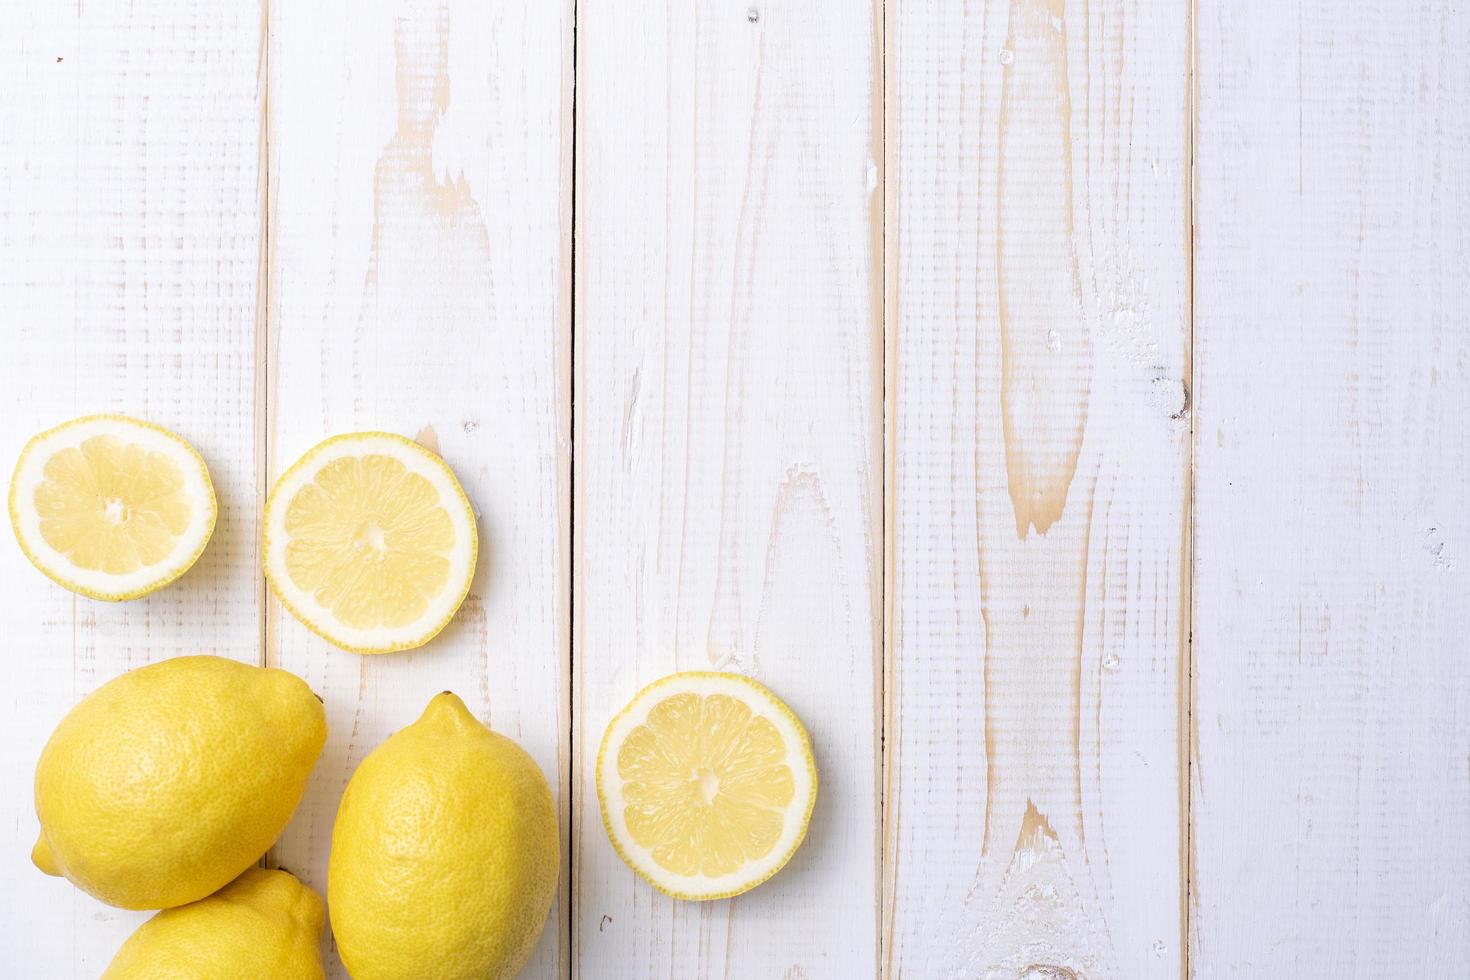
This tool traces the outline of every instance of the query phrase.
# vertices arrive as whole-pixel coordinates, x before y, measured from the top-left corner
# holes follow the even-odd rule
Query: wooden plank
[[[332,735],[305,802],[273,858],[322,888],[336,804],[352,770],[385,736],[415,720],[433,694],[451,688],[488,724],[527,747],[556,789],[565,825],[569,763],[569,272],[570,143],[562,136],[570,111],[570,5],[281,1],[271,5],[271,165],[270,469],[272,477],[327,434],[368,428],[418,435],[453,466],[477,510],[481,533],[479,569],[464,607],[445,632],[420,651],[367,658],[329,648],[271,602],[270,660],[303,675],[325,697]],[[555,906],[526,977],[563,976],[569,968],[566,890]],[[328,951],[331,976],[343,975],[334,950]]]
[[[877,676],[881,582],[881,364],[878,26],[871,10],[851,3],[772,0],[749,4],[582,3],[578,23],[574,713],[575,974],[587,977],[860,977],[877,972]],[[592,765],[605,725],[642,685],[677,669],[747,672],[769,685],[803,718],[813,738],[822,784],[808,840],[781,875],[742,897],[709,903],[676,902],[654,892],[617,858],[600,823]]]
[[[1192,927],[1196,976],[1459,977],[1470,955],[1470,659],[1470,477],[1470,340],[1464,296],[1470,283],[1470,65],[1470,7],[1442,4],[1212,1],[1199,3],[1199,180],[1197,213],[1198,437],[1195,596],[1196,742]]]
[[[885,799],[885,974],[895,977],[1178,977],[1183,975],[1183,726],[1186,480],[1188,460],[1187,9],[1165,0],[1015,0],[971,3],[897,5],[889,14],[889,401],[887,773]]]
[[[37,431],[81,414],[102,411],[135,415],[169,427],[191,441],[207,459],[221,507],[214,538],[198,564],[178,582],[148,598],[114,605],[74,596],[44,579],[22,556],[7,527],[0,553],[0,615],[8,638],[0,678],[5,694],[0,746],[0,810],[6,858],[0,865],[0,974],[8,976],[97,976],[144,914],[110,909],[61,880],[46,878],[26,860],[38,830],[30,790],[34,762],[54,726],[79,698],[128,669],[183,653],[213,652],[254,662],[258,650],[253,389],[256,284],[260,221],[258,169],[259,86],[262,10],[255,4],[201,5],[168,0],[150,5],[8,4],[0,43],[0,399],[0,455],[6,479],[24,441]]]

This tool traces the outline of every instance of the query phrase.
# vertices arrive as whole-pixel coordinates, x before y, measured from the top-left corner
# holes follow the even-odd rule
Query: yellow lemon
[[[541,932],[557,887],[560,853],[555,805],[547,781],[532,758],[513,741],[490,731],[449,691],[434,697],[418,721],[389,738],[363,761],[347,785],[334,825],[328,875],[331,929],[344,964],[355,980],[481,980],[514,976],[528,959]]]
[[[189,656],[138,668],[106,683],[78,703],[51,734],[37,765],[34,788],[41,833],[31,858],[44,873],[63,876],[105,903],[128,909],[170,908],[205,898],[255,863],[278,838],[299,802],[326,738],[325,712],[320,701],[300,678],[281,670],[260,668],[213,656]]]
[[[97,599],[113,601],[136,598],[160,588],[182,575],[199,558],[215,527],[217,505],[207,468],[198,453],[177,435],[145,422],[117,415],[95,415],[76,419],[33,437],[22,450],[10,485],[9,510],[13,530],[24,553],[42,572],[67,589]]]
[[[644,688],[606,728],[597,759],[596,784],[603,822],[616,851],[634,871],[672,898],[699,900],[732,897],[761,884],[786,864],[804,838],[816,798],[818,778],[808,736],[797,716],[765,687],[742,675],[714,672],[687,672],[670,675]]]
[[[324,977],[319,946],[325,911],[320,897],[286,871],[252,868],[208,898],[158,913],[138,928],[121,947],[101,980],[298,980],[319,980]]]
[[[360,653],[383,653],[423,646],[449,622],[468,592],[477,557],[477,535],[474,514],[457,478],[441,458],[411,440],[390,433],[366,432],[333,437],[313,448],[284,473],[273,490],[265,509],[263,550],[267,577],[282,604],[309,629],[341,648]]]

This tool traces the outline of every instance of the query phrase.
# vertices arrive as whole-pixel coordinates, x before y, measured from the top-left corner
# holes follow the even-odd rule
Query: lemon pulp
[[[424,478],[389,456],[372,454],[334,459],[292,497],[286,506],[285,527],[290,539],[285,551],[285,567],[293,583],[345,624],[358,629],[393,628],[412,623],[425,613],[431,600],[447,587],[450,569],[449,555],[456,543],[449,515],[439,503],[439,492]]]
[[[8,504],[13,531],[25,555],[46,575],[73,592],[114,602],[143,596],[178,578],[199,558],[214,529],[218,509],[206,465],[197,452],[176,434],[146,422],[120,415],[94,415],[74,419],[34,436],[21,451],[11,482]]]
[[[732,696],[685,693],[666,697],[651,709],[646,723],[631,731],[618,753],[618,774],[624,781],[624,814],[630,836],[662,867],[677,874],[715,876],[736,872],[745,862],[768,856],[781,837],[783,813],[794,797],[793,778],[781,737],[769,720],[754,716],[748,706]]]
[[[285,607],[311,630],[342,648],[361,653],[381,653],[414,648],[426,643],[449,622],[470,588],[478,550],[475,518],[461,485],[443,459],[413,441],[390,433],[362,432],[332,437],[309,451],[282,475],[265,506],[263,535],[266,576]]]
[[[677,899],[703,900],[735,896],[765,881],[786,865],[804,838],[816,798],[818,779],[809,739],[798,717],[770,691],[748,677],[730,673],[694,671],[672,674],[644,688],[607,726],[596,763],[596,784],[603,823],[620,858],[656,888]]]
[[[112,435],[98,435],[84,440],[80,445],[59,450],[45,462],[42,481],[34,492],[34,505],[40,517],[40,533],[45,542],[81,568],[120,576],[163,561],[171,552],[191,521],[191,504],[182,469],[164,454],[127,443]]]

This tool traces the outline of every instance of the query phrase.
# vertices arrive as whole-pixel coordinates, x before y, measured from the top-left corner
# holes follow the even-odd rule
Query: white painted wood
[[[899,4],[889,10],[888,158],[892,188],[889,210],[889,639],[885,837],[885,974],[910,978],[1179,977],[1183,969],[1182,678],[1188,417],[1187,10],[1165,0],[1014,0],[1010,3]]]
[[[268,418],[272,477],[327,434],[364,428],[418,434],[455,469],[477,511],[481,533],[480,564],[466,604],[445,632],[420,651],[367,658],[333,649],[270,602],[269,660],[303,675],[326,700],[331,736],[308,795],[272,859],[322,888],[339,793],[358,762],[392,732],[414,721],[434,693],[451,688],[491,727],[518,740],[540,763],[566,814],[570,751],[568,524],[570,142],[562,137],[570,116],[570,7],[565,4],[406,3],[280,0],[270,6],[271,283]],[[563,976],[570,969],[566,892],[555,907],[526,977]],[[343,976],[334,950],[328,949],[331,976]]]
[[[133,414],[171,428],[194,444],[208,462],[221,508],[209,550],[186,576],[149,598],[114,605],[74,596],[44,578],[22,555],[7,525],[0,536],[0,617],[7,637],[0,663],[0,827],[0,975],[8,977],[96,977],[144,914],[111,909],[29,864],[37,827],[30,787],[35,762],[52,729],[79,698],[128,669],[183,653],[214,652],[254,662],[258,650],[253,389],[260,215],[258,174],[260,7],[254,4],[5,4],[0,36],[0,394],[0,462],[6,483],[22,444],[38,430],[98,410]]]
[[[1196,501],[1193,963],[1196,977],[1462,978],[1470,955],[1470,503],[1470,335],[1464,298],[1470,283],[1470,61],[1470,7],[1446,3],[1200,2],[1196,295],[1198,403]]]
[[[850,978],[875,975],[877,954],[877,677],[881,583],[881,367],[878,25],[865,5],[802,0],[725,4],[593,3],[578,4],[574,709],[575,974],[585,978],[716,977]],[[593,764],[605,725],[642,685],[675,670],[713,668],[747,673],[767,684],[797,711],[812,735],[822,782],[808,839],[782,873],[736,900],[678,903],[657,893],[620,862],[600,825]]]
[[[208,650],[296,670],[326,697],[333,734],[305,804],[270,859],[321,887],[340,789],[360,759],[446,687],[532,751],[559,792],[568,849],[563,891],[528,976],[634,977],[1459,977],[1470,954],[1470,477],[1470,335],[1462,301],[1469,275],[1470,13],[1447,3],[1199,0],[1197,12],[1166,0],[620,4],[579,3],[576,366],[571,327],[572,4],[281,0],[244,4],[8,4],[0,52],[0,466],[37,430],[87,411],[127,411],[176,429],[209,461],[223,510],[214,540],[196,569],[155,597],[116,606],[73,597],[45,580],[0,532],[0,615],[9,630],[0,739],[0,976],[96,976],[143,914],[112,910],[32,868],[31,768],[52,727],[78,698],[131,666]],[[591,763],[606,722],[642,684],[678,668],[750,672],[788,700],[812,730],[824,783],[810,839],[783,874],[739,900],[694,905],[659,897],[616,859],[598,819]],[[464,612],[424,651],[369,659],[331,649],[261,596],[256,515],[265,481],[326,435],[371,426],[423,437],[459,472],[482,519],[482,565]],[[571,487],[572,377],[577,380],[575,502]],[[1191,43],[1198,44],[1197,119],[1189,104]],[[1188,232],[1196,229],[1192,360]],[[1190,210],[1189,140],[1195,139],[1198,188]]]

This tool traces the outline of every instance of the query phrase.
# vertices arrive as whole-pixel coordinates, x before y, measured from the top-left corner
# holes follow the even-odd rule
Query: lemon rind
[[[46,577],[69,591],[100,601],[117,602],[140,598],[162,589],[180,578],[196,564],[212,538],[218,519],[218,503],[206,462],[196,448],[176,433],[152,422],[117,413],[94,413],[69,420],[32,436],[22,448],[13,471],[7,499],[7,507],[13,533],[25,557]],[[111,422],[148,429],[161,435],[184,449],[197,465],[209,506],[209,516],[198,545],[187,557],[170,568],[167,573],[139,588],[119,591],[107,591],[96,589],[66,577],[39,560],[21,527],[18,499],[18,477],[29,456],[37,445],[65,430],[87,423],[101,421]]]
[[[286,610],[313,634],[342,650],[362,655],[395,653],[422,647],[444,630],[457,614],[470,590],[478,560],[478,526],[473,509],[456,474],[442,457],[413,440],[396,433],[380,431],[361,431],[334,435],[318,443],[304,453],[276,479],[262,514],[262,569],[273,594]],[[401,444],[422,455],[442,470],[463,506],[469,529],[470,552],[463,586],[447,613],[430,629],[405,640],[385,645],[364,645],[343,641],[305,615],[288,597],[272,568],[271,555],[272,540],[270,515],[279,501],[279,492],[296,473],[329,447],[348,441],[364,441],[371,439],[384,439]]]
[[[684,671],[667,675],[644,686],[607,724],[600,744],[594,768],[600,816],[607,836],[619,858],[641,878],[662,894],[674,899],[688,901],[710,901],[731,898],[746,893],[772,878],[786,866],[804,841],[809,828],[820,786],[809,734],[796,713],[767,687],[746,675],[719,671]],[[609,749],[608,740],[620,721],[646,700],[647,696],[659,688],[701,678],[716,678],[748,686],[789,721],[800,739],[803,759],[809,775],[811,788],[800,823],[800,828],[785,851],[770,869],[735,888],[708,892],[690,892],[668,887],[640,867],[628,854],[614,829],[607,803],[607,794],[603,778],[605,757]]]

